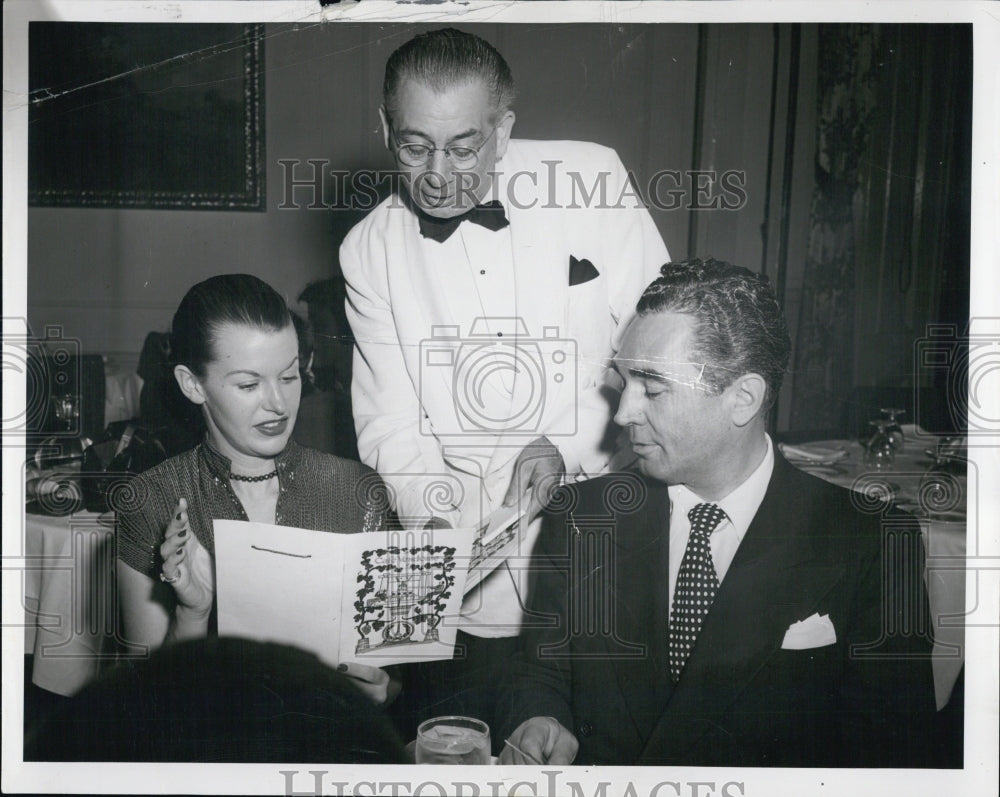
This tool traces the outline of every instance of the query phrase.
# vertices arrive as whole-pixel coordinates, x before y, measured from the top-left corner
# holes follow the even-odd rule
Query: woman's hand
[[[164,542],[160,545],[160,555],[163,563],[162,570],[164,580],[173,587],[177,601],[178,620],[185,619],[180,615],[187,615],[190,619],[206,621],[214,603],[215,593],[214,564],[212,558],[189,528],[186,498],[180,498],[172,518],[166,529]]]
[[[400,683],[391,679],[385,671],[379,668],[352,662],[353,663],[342,663],[337,667],[338,671],[350,677],[359,690],[377,705],[387,705],[393,701],[400,691]]]

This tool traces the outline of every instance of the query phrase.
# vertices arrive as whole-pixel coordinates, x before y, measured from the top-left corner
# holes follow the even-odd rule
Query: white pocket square
[[[793,623],[786,632],[781,647],[784,649],[799,650],[815,648],[830,645],[836,643],[836,633],[833,625],[828,615],[820,615],[815,613],[804,620]]]

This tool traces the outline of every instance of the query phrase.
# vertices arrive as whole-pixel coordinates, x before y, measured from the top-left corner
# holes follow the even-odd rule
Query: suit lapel
[[[569,263],[565,229],[556,223],[565,215],[544,210],[553,200],[548,196],[549,178],[546,166],[526,159],[519,142],[512,141],[500,165],[504,171],[499,185],[510,223],[515,282],[516,313],[526,324],[529,338],[538,339],[544,336],[543,326],[558,325],[561,337],[567,334],[566,302]],[[519,179],[512,185],[507,182],[524,173],[539,175],[534,186],[530,180]]]
[[[712,719],[725,711],[738,699],[756,675],[780,649],[788,625],[809,615],[842,575],[842,568],[815,559],[808,531],[798,521],[804,514],[802,493],[789,485],[791,467],[776,455],[774,471],[765,497],[741,544],[723,582],[675,690],[648,741],[638,763],[660,761],[667,750],[672,760],[684,760],[684,749],[697,750],[700,736],[719,725]]]
[[[619,691],[625,698],[625,705],[639,739],[647,738],[659,710],[666,702],[672,688],[669,678],[664,676],[668,662],[667,611],[668,596],[662,585],[666,582],[668,570],[669,532],[669,499],[665,485],[648,481],[645,507],[637,513],[617,516],[614,548],[616,581],[614,585],[615,638],[604,638],[605,652],[611,660]],[[613,655],[621,650],[621,642],[642,644],[645,649],[641,658],[626,658]]]

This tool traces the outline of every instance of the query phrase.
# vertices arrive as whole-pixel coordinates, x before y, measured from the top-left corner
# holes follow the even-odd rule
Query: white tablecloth
[[[102,665],[114,660],[116,647],[117,609],[114,583],[114,532],[113,515],[82,512],[63,517],[26,514],[25,533],[26,570],[25,574],[26,652],[33,653],[32,682],[39,687],[63,695],[73,695],[98,674]]]
[[[833,463],[809,464],[788,457],[795,465],[828,481],[862,491],[880,483],[889,485],[896,503],[916,515],[921,524],[926,556],[925,573],[934,639],[933,664],[937,705],[940,710],[947,704],[964,662],[966,558],[966,481],[964,477],[955,477],[960,487],[961,501],[951,512],[932,516],[922,509],[918,497],[919,483],[932,462],[926,452],[928,438],[915,438],[912,427],[903,427],[910,432],[903,450],[898,456],[891,471],[873,472],[863,464],[863,447],[855,440],[826,440],[794,447],[809,450],[839,449],[847,453]]]
[[[116,658],[117,607],[114,574],[113,516],[80,512],[62,517],[27,514],[25,524],[25,550],[27,568],[24,574],[26,619],[25,651],[33,654],[32,682],[41,688],[63,695],[73,695],[100,672],[101,667]],[[107,363],[105,374],[105,424],[138,417],[142,379],[135,373]]]

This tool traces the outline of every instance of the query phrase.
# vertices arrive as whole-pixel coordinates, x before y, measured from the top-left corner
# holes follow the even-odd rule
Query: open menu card
[[[218,634],[293,645],[312,652],[329,665],[353,661],[380,667],[396,663],[448,659],[453,656],[457,624],[475,532],[471,529],[420,531],[394,531],[336,534],[254,522],[214,520]]]
[[[520,525],[523,511],[517,506],[496,509],[476,532],[465,590],[467,592],[476,586],[508,557],[520,554]]]

